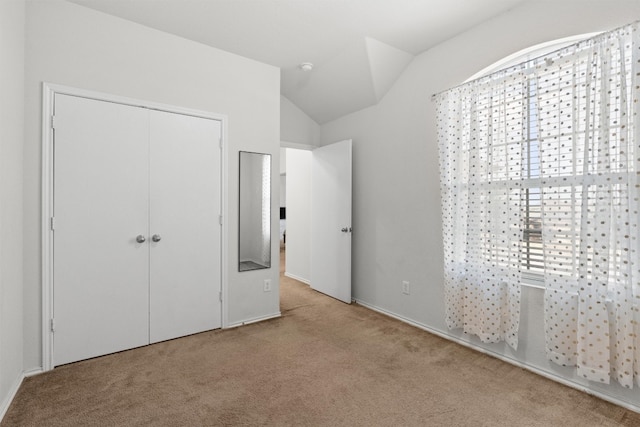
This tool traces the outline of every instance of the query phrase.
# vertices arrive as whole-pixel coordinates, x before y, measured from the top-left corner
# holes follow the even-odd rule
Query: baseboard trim
[[[354,299],[356,303],[364,307],[398,320],[425,331],[432,334],[451,341],[484,354],[494,357],[503,361],[569,387],[599,398],[634,412],[640,413],[640,406],[635,405],[600,392],[588,388],[582,385],[541,369],[521,362],[503,355],[481,347],[444,332],[407,318],[382,308],[358,299]]]
[[[18,391],[25,377],[25,376],[22,372],[16,379],[14,383],[10,389],[9,393],[0,406],[0,423],[6,414]]]
[[[284,274],[285,276],[290,278],[301,282],[305,284],[310,285],[310,281],[301,277],[285,272]]]
[[[277,312],[277,313],[265,316],[258,317],[250,319],[245,320],[240,322],[233,323],[227,326],[225,329],[229,329],[241,326],[259,322],[275,318],[281,317],[281,312]]]
[[[41,374],[45,372],[43,368],[37,367],[39,368],[33,368],[28,370],[24,372],[24,377],[26,378],[34,376]]]

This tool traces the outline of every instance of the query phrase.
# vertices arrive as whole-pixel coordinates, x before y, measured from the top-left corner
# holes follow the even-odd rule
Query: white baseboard
[[[430,333],[485,354],[489,355],[510,364],[537,374],[551,380],[594,396],[635,412],[640,413],[640,406],[618,399],[608,395],[588,388],[582,385],[536,367],[529,365],[495,352],[488,350],[449,334],[443,331],[432,328],[428,326],[394,313],[361,300],[355,299],[355,302],[364,307],[401,321],[408,324]]]
[[[41,374],[45,372],[43,368],[39,367],[38,368],[34,368],[24,371],[24,377],[26,378]]]
[[[0,422],[2,421],[15,397],[25,377],[25,374],[20,374],[16,379],[14,383],[10,389],[8,394],[6,398],[2,402],[0,405]]]
[[[250,324],[259,322],[275,318],[281,317],[281,312],[277,312],[277,313],[265,316],[258,317],[249,319],[239,322],[233,323],[228,325],[225,329],[228,329],[237,327]]]
[[[284,274],[285,276],[290,278],[301,282],[305,284],[310,285],[310,281],[301,277],[285,272]]]

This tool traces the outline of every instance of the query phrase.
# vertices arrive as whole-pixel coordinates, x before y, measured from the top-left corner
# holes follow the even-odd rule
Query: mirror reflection
[[[247,271],[267,268],[271,268],[271,155],[265,154],[240,151],[239,176],[239,271]]]

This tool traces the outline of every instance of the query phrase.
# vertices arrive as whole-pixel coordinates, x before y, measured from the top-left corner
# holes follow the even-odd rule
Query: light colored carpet
[[[233,329],[212,331],[60,367],[50,372],[26,379],[1,426],[258,426],[594,426],[640,426],[639,415],[381,315],[357,305],[347,305],[317,293],[302,283],[283,277],[281,283],[282,318]]]

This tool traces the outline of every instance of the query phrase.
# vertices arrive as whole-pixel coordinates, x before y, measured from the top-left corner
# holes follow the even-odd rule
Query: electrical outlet
[[[409,295],[410,293],[410,285],[408,281],[402,281],[402,293],[406,295]]]
[[[263,288],[264,292],[271,292],[271,279],[265,279],[264,282],[264,286]]]

